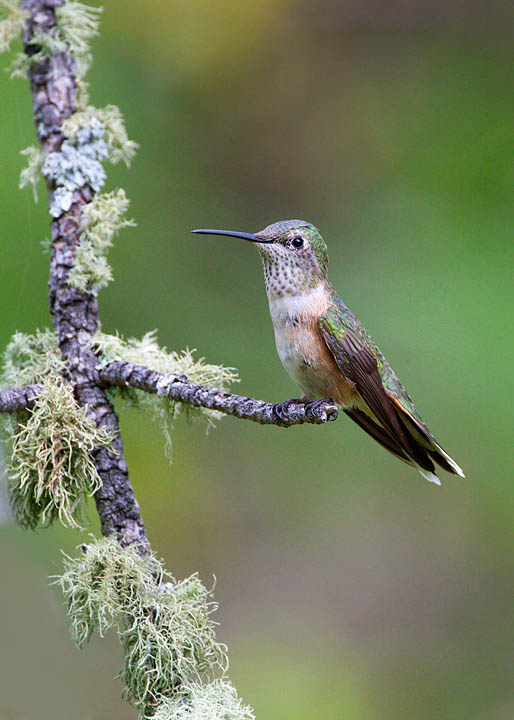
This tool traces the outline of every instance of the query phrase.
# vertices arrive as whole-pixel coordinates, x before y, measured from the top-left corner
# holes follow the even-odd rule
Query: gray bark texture
[[[20,411],[31,406],[40,389],[37,385],[33,385],[19,388],[0,389],[0,412],[7,412],[12,413]]]
[[[128,386],[194,406],[212,409],[229,415],[263,424],[272,424],[284,427],[305,423],[320,424],[337,419],[337,409],[333,402],[329,399],[312,402],[304,402],[300,400],[289,400],[282,403],[271,403],[245,396],[224,392],[220,390],[188,382],[185,376],[166,375],[152,370],[146,367],[125,362],[114,362],[107,365],[99,371],[100,380],[110,386]]]
[[[117,416],[103,389],[93,380],[97,359],[90,347],[90,339],[99,328],[98,304],[95,296],[78,290],[67,283],[68,274],[73,266],[80,235],[79,227],[84,206],[92,200],[94,193],[90,186],[86,185],[74,192],[71,209],[52,221],[52,240],[49,287],[50,310],[63,358],[67,361],[68,379],[73,385],[76,399],[80,406],[87,406],[89,413],[99,427],[106,427],[115,437],[112,448],[97,449],[94,460],[97,470],[102,480],[102,488],[94,495],[103,535],[116,534],[123,545],[137,543],[144,553],[148,546],[146,531],[128,475]],[[71,53],[55,52],[40,63],[32,65],[29,74],[36,131],[42,150],[46,153],[58,151],[64,139],[61,129],[63,122],[74,112],[77,89],[75,66]],[[64,4],[64,0],[23,0],[21,6],[30,13],[23,39],[26,54],[31,56],[39,50],[33,39],[37,33],[52,33],[56,23],[55,8]],[[51,200],[55,187],[50,181],[48,187]]]

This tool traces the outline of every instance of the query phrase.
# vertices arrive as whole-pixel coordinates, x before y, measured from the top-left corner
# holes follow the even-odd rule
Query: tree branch
[[[52,220],[52,243],[50,267],[50,309],[53,324],[57,331],[61,351],[68,368],[66,377],[73,384],[75,396],[79,405],[88,407],[88,411],[98,427],[106,427],[115,438],[111,448],[101,448],[96,451],[94,461],[103,486],[94,496],[104,536],[116,533],[122,545],[138,544],[145,553],[149,548],[146,531],[128,475],[117,416],[104,391],[93,380],[97,359],[90,347],[90,340],[99,327],[98,304],[95,294],[80,291],[68,284],[68,275],[74,264],[81,233],[80,227],[84,206],[92,200],[95,192],[88,183],[73,191],[70,207]],[[76,110],[77,82],[76,65],[71,53],[54,50],[40,62],[32,63],[28,71],[33,100],[34,119],[39,142],[44,153],[58,153],[63,143],[62,124]],[[55,9],[63,5],[65,0],[22,0],[21,5],[29,14],[23,38],[26,56],[31,57],[39,50],[38,40],[45,36],[51,39],[55,32],[56,22]],[[47,177],[51,208],[59,183]]]
[[[331,400],[322,400],[314,402],[288,401],[276,404],[225,392],[189,382],[185,376],[167,375],[152,370],[146,367],[125,362],[111,362],[99,371],[100,380],[107,385],[128,386],[187,404],[216,410],[229,415],[263,424],[273,424],[286,427],[305,423],[320,424],[337,419],[337,408]]]
[[[272,424],[284,427],[288,427],[299,424],[323,424],[337,419],[338,411],[333,402],[329,399],[312,402],[289,400],[282,403],[272,403],[245,396],[229,393],[213,388],[189,382],[187,377],[160,373],[147,367],[126,362],[113,362],[94,372],[94,381],[104,388],[108,386],[128,386],[175,401],[199,407],[216,410],[225,414],[263,424]],[[0,389],[0,412],[15,412],[31,406],[40,389],[36,384],[19,388]]]
[[[13,413],[22,410],[31,406],[40,389],[38,385],[30,385],[19,388],[0,389],[0,412],[4,412]]]

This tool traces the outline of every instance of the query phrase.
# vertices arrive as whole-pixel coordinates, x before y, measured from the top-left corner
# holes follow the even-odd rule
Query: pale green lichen
[[[101,482],[92,459],[92,453],[97,447],[111,444],[112,438],[105,430],[99,430],[84,408],[80,408],[74,398],[72,388],[63,382],[61,375],[65,367],[58,345],[56,333],[49,330],[37,331],[33,336],[15,332],[4,353],[0,384],[6,387],[39,384],[41,388],[31,409],[14,414],[2,414],[0,418],[4,437],[11,448],[8,485],[12,508],[16,519],[22,526],[33,528],[39,524],[47,525],[57,518],[66,525],[79,528],[83,498],[94,493],[100,486]]]
[[[41,149],[31,146],[30,146],[20,152],[21,155],[27,156],[28,160],[27,166],[21,171],[19,185],[21,190],[30,184],[32,187],[35,201],[37,202],[37,185],[41,177],[45,156]]]
[[[66,2],[63,6],[56,8],[57,25],[48,32],[36,32],[31,40],[32,44],[39,47],[38,52],[30,56],[24,53],[18,53],[11,65],[11,77],[26,77],[31,67],[41,62],[47,57],[59,52],[70,52],[75,62],[75,75],[80,82],[87,72],[91,64],[90,41],[98,32],[99,19],[98,15],[102,12],[102,8],[96,8],[84,5],[78,2]],[[19,13],[23,12],[22,26],[28,14],[18,9]],[[14,21],[8,19],[10,25],[9,32]],[[6,0],[0,0],[5,4],[12,5]]]
[[[121,619],[126,608],[137,605],[140,592],[147,586],[155,582],[153,572],[157,573],[156,578],[160,580],[158,563],[152,559],[142,557],[134,546],[122,549],[113,535],[99,540],[94,539],[90,544],[82,546],[83,554],[76,559],[64,554],[64,574],[56,579],[64,594],[71,624],[70,631],[73,642],[81,649],[84,645],[96,631],[101,637]]]
[[[64,46],[63,50],[70,52],[75,60],[75,72],[77,80],[81,82],[89,69],[92,61],[90,50],[90,42],[92,38],[98,35],[99,16],[104,9],[85,5],[79,2],[66,2],[61,6],[56,8],[57,29]],[[78,87],[79,96],[83,88]]]
[[[112,270],[107,262],[106,253],[112,245],[113,238],[122,228],[135,226],[134,221],[122,218],[130,205],[123,189],[106,194],[98,194],[94,197],[93,201],[84,207],[80,228],[82,232],[73,267],[68,276],[68,283],[80,290],[96,293],[112,279]]]
[[[177,699],[167,698],[159,704],[153,716],[153,720],[255,720],[255,716],[251,707],[244,705],[242,701],[238,696],[236,690],[228,680],[219,679],[207,684],[192,684],[188,689],[188,693],[183,698]]]
[[[28,16],[28,12],[20,8],[19,3],[13,0],[0,0],[0,53],[8,50],[13,40],[20,36],[23,30],[25,22]]]
[[[211,678],[218,672],[225,672],[227,665],[226,647],[216,642],[213,621],[209,618],[217,606],[210,599],[211,594],[195,574],[177,583],[173,578],[158,586],[154,582],[138,598],[138,602],[126,611],[123,628],[120,635],[125,652],[125,662],[120,675],[126,686],[125,695],[138,706],[143,708],[181,690],[192,682]]]
[[[217,388],[225,392],[231,383],[240,382],[235,368],[206,363],[204,358],[195,359],[191,350],[187,349],[181,353],[167,351],[165,347],[161,348],[156,341],[156,331],[147,332],[141,339],[132,338],[124,339],[118,335],[97,334],[94,338],[94,348],[101,354],[100,367],[114,361],[122,361],[146,366],[163,374],[185,375],[189,382]],[[163,432],[165,439],[165,449],[167,456],[171,458],[172,451],[171,432],[174,420],[180,415],[184,415],[187,419],[205,418],[209,426],[224,415],[216,411],[173,401],[140,391],[115,388],[117,392],[133,403],[149,409]]]
[[[36,65],[42,62],[47,58],[57,53],[61,53],[67,51],[67,45],[56,29],[53,29],[52,33],[36,31],[31,39],[31,43],[39,48],[38,51],[31,55],[21,52],[16,55],[10,66],[10,74],[11,78],[16,77],[26,78],[31,68]]]
[[[48,329],[38,330],[32,335],[18,332],[14,333],[3,354],[2,361],[2,367],[0,375],[0,386],[9,387],[20,387],[24,385],[36,384],[41,382],[47,378],[61,373],[65,367],[58,345],[56,332]]]
[[[102,485],[92,457],[93,451],[101,446],[110,446],[113,437],[104,429],[98,429],[85,408],[79,407],[73,396],[73,389],[58,376],[50,376],[41,383],[41,388],[31,409],[25,411],[17,418],[18,422],[10,438],[12,450],[8,465],[9,475],[8,486],[12,510],[17,522],[24,527],[34,528],[38,525],[47,526],[58,518],[64,526],[79,528],[84,496],[92,496]]]
[[[92,38],[98,35],[99,16],[104,9],[91,7],[78,2],[66,2],[55,10],[58,23],[58,29],[75,61],[75,72],[77,83],[77,103],[82,106],[84,92],[87,97],[87,85],[82,81],[89,69],[92,61],[92,56],[90,52],[90,42]]]
[[[73,138],[64,140],[59,151],[49,153],[43,162],[42,173],[47,179],[51,179],[57,187],[51,195],[50,206],[50,212],[53,217],[58,217],[70,209],[73,198],[73,192],[86,184],[96,191],[100,190],[105,181],[106,176],[102,163],[108,156],[108,152],[104,137],[105,128],[98,120],[92,120],[90,125],[81,127]]]
[[[213,621],[209,618],[217,605],[211,601],[211,592],[204,587],[196,574],[178,582],[164,571],[161,563],[153,556],[142,558],[136,547],[121,548],[113,536],[90,543],[83,548],[84,554],[78,558],[64,557],[65,572],[57,581],[63,590],[71,622],[72,639],[81,648],[95,631],[102,635],[111,627],[115,627],[125,652],[125,661],[119,675],[125,684],[124,694],[140,709],[143,718],[166,698],[181,698],[204,681],[212,680],[217,674],[225,672],[227,665],[226,647],[216,641]]]
[[[56,17],[58,22],[58,26],[72,53],[81,56],[88,56],[90,49],[90,42],[92,38],[98,35],[99,19],[99,15],[103,12],[103,8],[99,7],[98,8],[85,5],[79,2],[66,2],[61,6],[56,8]]]
[[[107,147],[109,161],[115,164],[122,160],[128,167],[136,152],[139,145],[129,139],[125,126],[123,117],[118,107],[114,105],[108,105],[103,108],[87,107],[82,111],[74,113],[63,123],[62,131],[68,138],[73,139],[82,127],[90,125],[94,121],[101,123],[105,130],[104,140]]]

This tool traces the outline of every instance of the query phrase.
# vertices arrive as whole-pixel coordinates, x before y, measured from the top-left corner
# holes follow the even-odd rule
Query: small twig
[[[189,382],[185,376],[168,375],[154,371],[146,367],[125,362],[111,362],[99,371],[100,380],[106,385],[128,386],[190,405],[212,409],[243,419],[247,419],[262,424],[271,424],[287,427],[302,423],[320,424],[337,419],[337,409],[334,403],[329,400],[323,400],[312,403],[290,401],[286,404],[282,403],[276,404],[230,393]],[[280,412],[276,409],[280,407]]]

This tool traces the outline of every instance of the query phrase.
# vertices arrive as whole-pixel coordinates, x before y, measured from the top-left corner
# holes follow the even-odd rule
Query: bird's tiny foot
[[[312,401],[305,404],[305,414],[308,419],[312,420],[317,419],[323,422],[336,420],[338,414],[334,402],[331,398],[327,398],[319,400]]]
[[[295,398],[274,404],[273,409],[273,414],[279,423],[288,427],[290,423],[289,414],[289,409],[291,405],[300,404],[305,402],[305,398]]]

